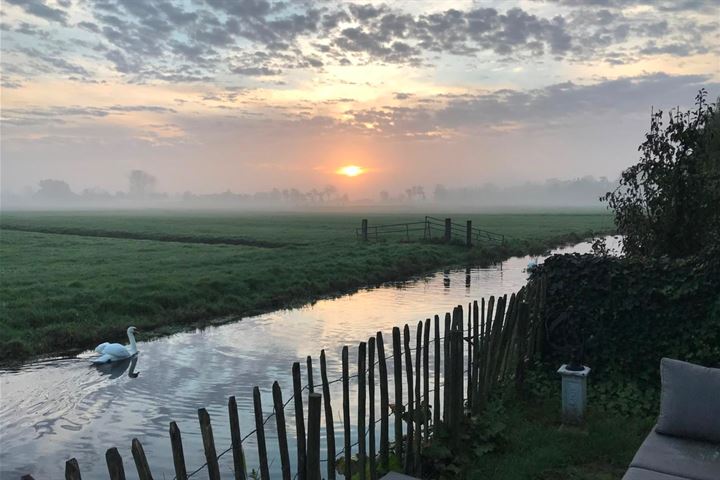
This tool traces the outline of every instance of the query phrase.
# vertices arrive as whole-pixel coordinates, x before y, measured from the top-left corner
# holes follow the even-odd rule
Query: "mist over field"
[[[136,169],[128,177],[128,189],[113,192],[97,189],[74,191],[68,183],[61,180],[47,179],[19,194],[2,193],[2,201],[0,205],[3,210],[24,209],[76,210],[81,209],[132,209],[155,208],[180,209],[297,210],[341,210],[361,208],[370,209],[424,209],[429,211],[442,210],[474,209],[478,210],[512,208],[602,208],[598,198],[616,187],[616,183],[603,177],[598,179],[590,176],[569,180],[552,179],[504,187],[491,183],[476,186],[456,187],[439,184],[432,186],[413,185],[396,191],[381,190],[373,197],[354,198],[332,185],[302,191],[295,188],[274,188],[268,191],[248,193],[227,191],[207,194],[199,194],[188,191],[180,193],[163,192],[156,189],[157,178],[145,172]]]

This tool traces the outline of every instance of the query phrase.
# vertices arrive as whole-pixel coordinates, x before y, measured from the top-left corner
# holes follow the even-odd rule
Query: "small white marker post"
[[[568,364],[563,364],[558,371],[562,379],[562,421],[566,424],[581,424],[584,420],[587,401],[587,378],[591,369],[584,365],[582,370],[568,370]]]

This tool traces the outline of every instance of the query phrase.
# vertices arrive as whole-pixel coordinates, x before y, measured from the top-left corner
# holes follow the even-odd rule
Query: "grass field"
[[[458,245],[399,241],[361,242],[354,237],[361,218],[369,218],[370,224],[421,220],[423,215],[315,214],[239,214],[208,212],[144,212],[26,213],[3,213],[0,219],[0,337],[0,358],[5,361],[93,346],[101,339],[123,340],[125,327],[132,323],[149,335],[162,335],[188,327],[295,305],[387,281],[402,279],[448,266],[461,266],[491,262],[512,255],[539,252],[558,244],[612,229],[611,217],[601,214],[552,214],[452,215],[459,223],[471,218],[475,226],[507,235],[506,246],[479,245],[471,249]]]

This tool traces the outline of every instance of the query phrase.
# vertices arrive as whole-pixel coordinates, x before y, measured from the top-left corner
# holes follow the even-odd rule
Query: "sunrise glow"
[[[337,174],[346,176],[351,177],[355,177],[365,173],[365,170],[361,167],[354,165],[349,165],[339,168],[336,172]]]

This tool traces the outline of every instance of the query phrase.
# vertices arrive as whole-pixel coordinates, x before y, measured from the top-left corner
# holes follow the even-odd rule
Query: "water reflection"
[[[54,359],[0,372],[0,431],[3,437],[0,452],[0,478],[17,478],[29,472],[37,478],[61,478],[67,458],[77,457],[84,478],[106,478],[105,449],[116,445],[126,462],[127,479],[136,478],[130,448],[133,437],[141,440],[156,478],[172,478],[173,466],[168,434],[169,421],[176,421],[182,433],[186,463],[192,469],[205,463],[196,410],[204,406],[211,415],[218,452],[230,446],[226,401],[231,394],[237,398],[242,433],[253,431],[252,388],[259,385],[263,405],[272,406],[271,384],[277,380],[286,399],[292,390],[291,364],[298,360],[303,366],[307,355],[317,356],[322,348],[326,351],[328,376],[331,380],[341,376],[341,346],[349,344],[352,373],[356,371],[357,343],[382,330],[388,355],[391,351],[391,330],[394,325],[415,324],[420,320],[449,311],[454,306],[487,296],[515,292],[526,282],[529,257],[511,258],[500,266],[453,270],[406,282],[384,286],[290,310],[281,310],[222,326],[193,331],[138,344],[142,354],[126,364],[109,365],[106,369],[87,366],[93,351],[71,359]],[[276,426],[272,418],[265,427],[272,476],[279,474]],[[286,412],[290,452],[295,450],[293,405]],[[244,446],[249,467],[257,465],[255,438],[251,437]],[[232,455],[224,455],[220,463],[224,478],[232,475]],[[342,395],[342,382],[330,388],[334,406]],[[591,244],[581,244],[565,251],[589,252]],[[336,432],[341,433],[341,412],[335,408]],[[356,384],[351,384],[350,399],[357,401]],[[316,360],[315,383],[320,379]],[[143,363],[141,376],[137,370],[137,363]],[[394,371],[390,361],[388,371]]]
[[[128,375],[131,378],[136,378],[140,375],[135,370],[138,361],[139,353],[131,357],[123,360],[94,365],[95,368],[103,375],[107,375],[111,379],[115,379],[121,376],[130,368]]]

